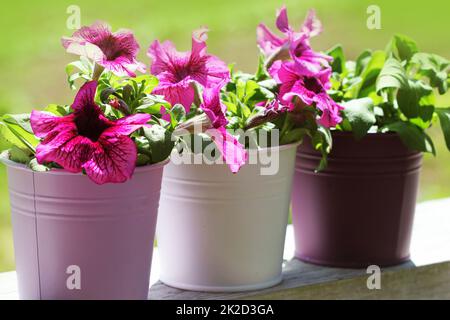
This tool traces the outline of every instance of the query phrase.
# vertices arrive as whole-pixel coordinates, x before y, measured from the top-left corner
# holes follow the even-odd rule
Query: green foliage
[[[74,90],[77,88],[75,84],[77,80],[81,80],[88,81],[92,79],[93,70],[95,65],[87,58],[81,57],[80,60],[69,63],[66,67],[65,72],[66,70],[67,79],[70,89]]]
[[[412,58],[411,65],[414,67],[418,68],[418,74],[425,77],[429,78],[431,86],[438,88],[440,94],[446,93],[448,89],[449,77],[449,72],[450,62],[444,58],[434,54],[422,53],[418,53]]]
[[[410,149],[435,154],[433,143],[425,131],[432,126],[434,119],[439,117],[446,141],[450,141],[449,133],[450,121],[446,109],[436,109],[435,90],[444,95],[448,89],[450,62],[444,58],[433,54],[419,52],[417,45],[412,39],[402,35],[397,35],[392,38],[385,51],[377,51],[373,52],[366,50],[354,61],[341,62],[337,65],[333,64],[332,88],[330,94],[334,100],[342,104],[346,109],[342,112],[344,119],[339,126],[339,130],[352,131],[356,139],[360,139],[370,131],[387,132],[395,132]],[[331,52],[342,59],[345,55],[335,48]],[[345,62],[345,68],[341,67]]]
[[[320,162],[319,166],[316,170],[316,172],[321,171],[327,167],[327,157],[330,152],[332,148],[332,137],[331,133],[329,129],[321,126],[319,126],[317,130],[312,134],[312,138],[311,140],[314,148],[322,153],[322,158]]]
[[[333,61],[331,65],[333,71],[338,73],[340,74],[344,72],[346,68],[345,63],[345,58],[343,49],[341,45],[336,45],[336,46],[332,48],[326,52],[327,55],[332,57]]]
[[[175,141],[172,141],[172,136],[171,132],[158,125],[154,125],[149,128],[146,127],[143,129],[145,138],[148,140],[148,148],[145,153],[150,159],[151,163],[156,163],[161,162],[167,159],[170,155],[175,145]]]
[[[441,109],[437,108],[436,111],[438,115],[440,120],[441,126],[445,139],[448,150],[450,151],[450,108]]]
[[[432,88],[421,81],[416,81],[408,80],[408,84],[402,87],[398,90],[397,97],[397,101],[401,112],[408,118],[417,118],[419,115],[421,106],[420,103],[423,97],[430,95],[432,92]]]
[[[385,62],[386,56],[384,52],[380,51],[376,51],[369,57],[371,58],[367,60],[367,64],[362,69],[360,76],[360,82],[355,86],[354,91],[354,98],[360,98],[366,97],[372,92],[373,92],[375,87],[377,78],[381,71]]]
[[[398,134],[405,145],[409,148],[413,150],[435,154],[435,149],[433,143],[431,139],[424,131],[420,129],[416,126],[408,122],[403,121],[399,121],[386,125],[384,128],[391,132],[399,133]]]
[[[351,130],[357,140],[361,139],[367,134],[370,129],[376,123],[376,119],[373,108],[374,110],[373,100],[369,98],[362,98],[358,99],[352,100],[343,104],[344,108],[343,113],[350,126],[349,130]]]
[[[111,80],[107,73],[105,73],[101,81],[102,85],[98,87],[99,99],[105,108],[110,110],[110,114],[120,117],[121,115],[115,113],[119,110],[122,115],[128,115],[138,113],[147,113],[153,115],[159,114],[162,107],[166,109],[170,108],[170,105],[160,96],[151,95],[151,93],[158,83],[158,79],[156,77],[148,75],[143,75],[135,78],[127,79],[123,81]]]
[[[382,69],[377,79],[376,91],[380,93],[384,90],[391,90],[388,92],[392,92],[395,90],[406,86],[407,80],[406,73],[400,61],[392,57],[387,60]]]
[[[27,164],[30,162],[32,154],[26,150],[20,148],[14,145],[13,145],[9,151],[9,159],[12,161],[23,164]]]
[[[397,34],[393,37],[391,41],[388,45],[386,49],[387,54],[394,56],[397,60],[402,61],[409,61],[415,54],[419,52],[417,45],[414,40],[404,35]]]
[[[27,150],[33,154],[35,153],[35,148],[39,142],[32,132],[30,121],[30,115],[28,114],[10,115],[6,114],[0,118],[0,138],[10,147],[14,146],[20,149]]]

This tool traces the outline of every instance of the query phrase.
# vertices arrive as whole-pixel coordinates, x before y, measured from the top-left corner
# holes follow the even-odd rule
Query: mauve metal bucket
[[[118,299],[146,299],[148,294],[151,262],[163,168],[163,163],[137,169],[132,179],[123,184],[110,184],[99,186],[90,181],[86,176],[58,170],[40,173],[34,172],[25,167],[5,160],[7,164],[15,251],[15,257],[20,299],[70,300],[75,299],[97,299],[101,300]]]
[[[260,175],[261,164],[247,164],[236,174],[232,174],[227,166],[218,164],[178,165],[171,163],[165,167],[162,186],[160,212],[157,229],[157,236],[161,267],[160,280],[169,286],[187,290],[210,292],[233,292],[255,290],[273,286],[281,282],[284,245],[289,211],[291,191],[297,144],[271,149],[279,154],[279,171],[274,175]]]
[[[307,140],[298,150],[292,198],[296,251],[296,257],[304,261],[322,265],[338,267],[364,268],[370,265],[386,266],[399,264],[409,259],[410,253],[410,244],[422,158],[422,154],[407,149],[396,134],[370,134],[358,142],[348,133],[334,132],[333,137],[333,149],[329,157],[328,167],[320,173],[313,172],[319,163],[320,157]]]

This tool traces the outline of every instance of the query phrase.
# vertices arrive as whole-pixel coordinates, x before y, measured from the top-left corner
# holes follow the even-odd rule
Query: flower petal
[[[148,114],[135,114],[115,121],[113,125],[104,131],[104,133],[108,134],[122,135],[127,136],[146,125],[146,124],[152,117]]]
[[[102,66],[106,69],[109,70],[119,77],[125,77],[127,76],[132,77],[136,77],[136,70],[145,73],[146,69],[145,65],[141,63],[136,60],[129,60],[124,57],[120,57],[112,61],[104,59],[97,63]]]
[[[247,162],[248,155],[245,149],[234,136],[228,133],[226,129],[222,127],[218,129],[218,133],[213,135],[215,144],[222,155],[225,162],[233,173],[237,173],[242,166]]]
[[[62,126],[66,125],[68,126],[72,126],[74,118],[74,115],[70,115],[62,117],[58,117],[45,112],[33,110],[31,114],[30,121],[31,126],[34,134],[39,138],[44,138],[52,131],[57,127],[61,125]]]
[[[194,31],[192,35],[192,51],[191,55],[196,56],[201,56],[205,54],[206,54],[206,42],[208,38],[207,33],[209,31],[208,28],[204,27]]]
[[[312,10],[309,10],[306,18],[302,27],[301,33],[302,32],[306,34],[310,37],[314,37],[320,34],[323,30],[322,24],[320,20],[316,17],[316,13],[315,10],[311,9]]]
[[[174,67],[173,62],[177,60],[176,57],[177,52],[173,43],[169,41],[165,41],[162,45],[157,39],[151,45],[148,50],[147,55],[152,59],[151,72],[152,74],[157,75],[161,73],[169,71],[174,72]]]
[[[119,53],[124,57],[131,61],[134,60],[139,51],[140,47],[132,31],[125,29],[121,29],[113,34],[114,41],[110,45],[109,49],[111,52],[116,54]],[[106,46],[103,51],[106,51]]]
[[[94,60],[98,64],[119,76],[129,76],[134,77],[136,69],[144,73],[145,71],[143,64],[137,61],[136,57],[139,50],[139,45],[131,31],[123,29],[113,34],[109,25],[102,22],[97,22],[88,27],[83,27],[74,33],[72,37],[66,37],[62,38],[62,43],[68,52],[74,54],[87,57]]]
[[[135,144],[131,138],[126,136],[117,136],[114,134],[104,133],[96,144],[91,157],[88,161],[83,164],[83,167],[91,180],[100,185],[107,183],[123,183],[132,177],[135,169],[137,157],[137,149]]]
[[[218,85],[222,83],[223,85],[230,81],[230,72],[228,67],[226,63],[221,60],[217,57],[209,54],[205,64],[206,72],[206,82],[201,82],[197,80],[196,75],[193,75],[193,79],[199,82],[205,87],[213,87]]]
[[[284,45],[288,40],[283,38],[279,37],[270,31],[270,30],[266,25],[261,23],[257,28],[257,41],[260,48],[264,55],[268,56],[272,55],[275,51]]]
[[[286,33],[290,31],[291,29],[289,25],[287,13],[287,10],[285,6],[282,6],[282,7],[277,13],[276,25],[279,30],[284,33]]]
[[[99,21],[88,27],[87,26],[83,27],[77,31],[70,37],[62,37],[62,44],[66,49],[68,53],[76,54],[78,55],[87,57],[97,62],[102,60],[105,54],[98,45],[107,39],[112,36],[110,27],[105,23]]]
[[[290,37],[290,45],[289,49],[290,55],[295,62],[297,66],[298,71],[303,74],[310,76],[314,76],[318,73],[325,67],[329,67],[329,62],[331,62],[332,58],[324,54],[316,52],[312,49],[309,43],[309,36],[303,33],[293,34]]]
[[[173,105],[178,103],[184,106],[187,112],[189,112],[191,106],[194,101],[195,95],[195,91],[192,85],[193,80],[187,79],[183,81],[174,84],[166,80],[166,74],[160,74],[159,78],[160,80],[158,87],[153,90],[153,93],[157,95],[163,95],[165,99]]]
[[[220,91],[222,86],[220,83],[218,86],[210,88],[206,88],[203,93],[203,102],[200,107],[203,110],[210,120],[213,127],[218,128],[226,126],[228,123],[228,121],[225,114],[226,110],[226,106],[221,102],[220,97]]]
[[[153,59],[151,69],[152,73],[156,75],[160,82],[158,86],[154,89],[153,93],[164,95],[166,100],[173,104],[180,103],[186,108],[187,113],[194,101],[195,94],[195,90],[192,86],[194,81],[205,88],[213,87],[224,81],[229,81],[230,77],[230,73],[227,65],[215,56],[207,54],[206,49],[207,31],[206,27],[193,32],[192,39],[192,50],[189,52],[178,52],[172,43],[167,41],[162,44],[157,40],[153,42],[148,51],[148,56]]]
[[[77,135],[75,131],[62,131],[62,132],[49,135],[36,149],[36,157],[39,163],[46,163],[55,162],[67,171],[76,173],[81,172],[83,163],[90,158],[94,143],[89,139],[85,137]]]
[[[325,92],[316,96],[314,100],[315,100],[318,109],[322,111],[322,115],[318,121],[319,124],[327,128],[334,127],[338,124],[343,120],[340,115],[340,111],[344,109],[344,108],[333,101]]]
[[[96,112],[96,113],[100,113],[100,108],[96,105],[95,101],[95,97],[97,88],[97,81],[91,81],[84,84],[79,90],[71,107],[76,113],[79,112],[86,111],[87,108]]]

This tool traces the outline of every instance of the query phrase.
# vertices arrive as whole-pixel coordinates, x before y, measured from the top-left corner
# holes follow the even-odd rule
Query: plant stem
[[[104,70],[104,67],[99,65],[96,62],[95,64],[92,79],[94,81],[98,81],[100,77]]]

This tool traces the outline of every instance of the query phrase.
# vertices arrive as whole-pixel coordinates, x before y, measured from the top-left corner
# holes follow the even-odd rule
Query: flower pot
[[[260,175],[261,163],[244,165],[238,174],[232,174],[226,165],[176,165],[172,163],[166,166],[164,172],[157,235],[161,266],[161,281],[170,286],[187,290],[211,292],[234,292],[260,289],[273,286],[281,282],[284,244],[289,210],[291,188],[295,162],[296,144],[270,149],[279,155],[279,171],[274,175]]]
[[[386,266],[399,264],[409,259],[409,250],[420,170],[422,162],[422,154],[407,149],[396,134],[370,134],[357,143],[350,133],[333,133],[334,145],[330,155],[328,167],[320,173],[313,172],[319,163],[320,157],[307,140],[298,150],[292,198],[293,204],[293,220],[295,233],[296,257],[305,261],[328,266],[362,268],[371,265]]]
[[[60,170],[38,173],[30,170],[24,166],[7,161],[9,187],[19,294],[21,299],[147,299],[150,270],[163,167],[163,163],[137,169],[133,178],[124,184],[111,184],[100,186],[95,184],[82,174],[73,174]]]

